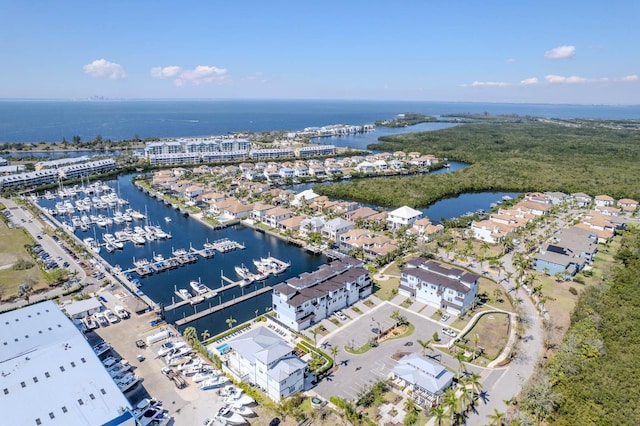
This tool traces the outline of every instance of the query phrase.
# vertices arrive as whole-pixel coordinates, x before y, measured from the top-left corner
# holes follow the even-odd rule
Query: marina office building
[[[277,315],[278,320],[293,330],[301,331],[322,320],[339,310],[352,305],[361,299],[371,295],[373,286],[368,273],[361,261],[348,256],[327,264],[323,265],[314,272],[306,272],[273,287],[272,300],[273,304],[272,308]]]
[[[137,424],[131,413],[131,406],[103,365],[83,335],[52,301],[45,301],[0,315],[0,404],[2,408],[2,424],[13,425],[132,425]]]

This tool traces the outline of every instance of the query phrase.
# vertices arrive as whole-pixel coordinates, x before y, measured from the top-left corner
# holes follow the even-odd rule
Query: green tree
[[[487,415],[487,417],[491,420],[492,424],[493,425],[498,426],[502,426],[503,424],[504,413],[500,412],[495,408],[494,409],[494,413],[492,414]]]
[[[205,342],[211,337],[210,332],[208,330],[204,330],[201,334],[202,341]]]
[[[337,346],[332,346],[330,351],[331,353],[334,366],[336,365],[336,359],[339,349],[339,347]]]
[[[184,336],[187,340],[192,346],[197,342],[198,342],[198,337],[197,330],[193,327],[188,327],[184,330],[183,334]]]
[[[432,341],[430,340],[425,340],[417,339],[417,343],[422,347],[423,351],[423,355],[426,355],[427,350],[431,349],[431,345]]]
[[[237,320],[232,317],[229,317],[229,318],[225,320],[226,324],[228,325],[229,329],[233,328],[234,324],[237,323]]]

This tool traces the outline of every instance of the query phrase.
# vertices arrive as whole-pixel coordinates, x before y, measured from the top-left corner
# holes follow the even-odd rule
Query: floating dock
[[[224,303],[204,310],[188,316],[184,318],[178,320],[174,323],[178,326],[181,326],[209,315],[227,308],[234,305],[271,291],[273,287],[264,287],[257,290]]]
[[[203,295],[205,299],[209,299],[217,296],[218,294],[231,289],[239,286],[242,287],[243,280],[238,281],[234,281],[222,275],[221,277],[223,281],[229,283],[213,290]],[[170,305],[165,308],[167,310],[171,310],[176,309],[189,304],[189,300],[183,300],[178,302],[177,302]],[[176,293],[182,300],[182,297],[176,292]]]

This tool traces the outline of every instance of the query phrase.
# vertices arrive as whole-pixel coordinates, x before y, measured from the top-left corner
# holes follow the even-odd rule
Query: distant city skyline
[[[355,1],[347,2],[212,2],[187,0],[179,3],[148,0],[94,3],[85,1],[31,2],[0,0],[0,49],[4,66],[0,68],[0,99],[332,99],[634,105],[640,104],[640,27],[636,22],[640,12],[640,2],[628,0],[606,3],[593,1],[528,3],[505,1],[461,3],[410,1],[396,3]]]

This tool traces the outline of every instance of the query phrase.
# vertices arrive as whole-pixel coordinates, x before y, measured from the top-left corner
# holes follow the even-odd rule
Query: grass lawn
[[[466,344],[467,348],[472,351],[475,345],[474,338],[476,334],[479,336],[478,347],[484,348],[484,358],[491,360],[495,359],[501,352],[508,340],[509,332],[509,315],[501,313],[489,313],[482,316],[468,333],[464,337],[468,340]]]
[[[485,277],[481,277],[479,281],[479,288],[478,295],[486,295],[487,299],[485,304],[494,308],[512,312],[515,310],[511,300],[506,291],[503,287],[494,281]],[[496,290],[500,291],[500,295],[496,300]]]
[[[24,246],[28,244],[33,244],[32,238],[26,234],[22,228],[9,229],[5,223],[0,221],[0,266],[11,265],[21,258],[35,262],[35,261],[26,250]],[[29,279],[36,284],[32,288],[36,291],[47,287],[43,273],[37,265],[27,270],[17,271],[9,267],[5,269],[0,269],[0,299],[7,298],[15,296],[18,286]]]
[[[385,280],[376,280],[374,286],[374,294],[382,300],[390,300],[397,294],[397,290],[399,286],[400,280],[399,278],[390,278]]]

